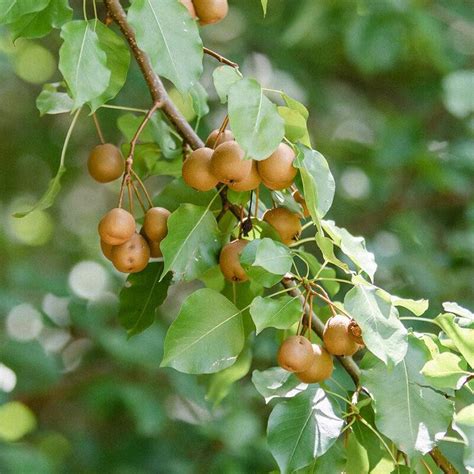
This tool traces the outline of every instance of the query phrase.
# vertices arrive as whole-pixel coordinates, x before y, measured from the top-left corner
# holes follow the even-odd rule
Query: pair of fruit
[[[132,214],[121,208],[115,208],[108,212],[101,220],[98,228],[101,241],[101,246],[104,256],[110,260],[118,271],[125,273],[134,273],[142,271],[147,265],[150,257],[161,257],[160,243],[167,234],[167,220],[170,214],[169,210],[159,207],[153,207],[145,213],[144,222],[140,233],[136,233],[136,223]]]
[[[199,23],[203,26],[216,23],[225,18],[228,12],[228,4],[227,0],[181,0],[181,2],[188,10],[192,18],[199,18]]]

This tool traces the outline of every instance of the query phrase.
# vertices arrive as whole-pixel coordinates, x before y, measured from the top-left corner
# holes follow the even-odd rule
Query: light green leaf
[[[350,234],[345,228],[341,228],[335,225],[334,221],[327,220],[321,222],[325,231],[337,246],[339,246],[344,254],[350,259],[373,280],[377,267],[373,253],[369,252],[366,248],[365,239],[362,237],[356,237]]]
[[[394,306],[379,296],[376,288],[368,286],[357,284],[346,295],[344,301],[344,307],[361,327],[365,344],[368,350],[370,351],[386,364],[390,361],[395,365],[402,361],[407,351],[407,331],[401,322],[398,318],[398,312]]]
[[[69,6],[68,0],[50,0],[44,9],[23,15],[16,21],[9,25],[14,40],[20,37],[31,39],[44,37],[51,32],[53,28],[59,28],[65,23],[71,20],[73,11]]]
[[[232,85],[241,80],[242,76],[236,68],[227,65],[223,65],[216,68],[213,72],[213,78],[214,86],[216,90],[222,104],[226,103],[229,91]]]
[[[58,88],[61,87],[61,83],[52,83],[43,85],[43,89],[37,98],[36,105],[42,116],[46,114],[59,114],[69,112],[73,109],[73,101],[67,93],[58,91]]]
[[[100,43],[100,48],[106,53],[106,66],[110,73],[110,80],[106,89],[100,96],[91,100],[90,105],[92,112],[101,106],[112,99],[115,98],[125,83],[127,76],[130,63],[130,53],[128,48],[123,39],[115,33],[112,29],[107,27],[101,22],[97,22],[94,27]]]
[[[437,355],[431,360],[426,363],[421,372],[433,387],[443,389],[449,388],[454,389],[459,389],[466,380],[469,375],[466,362],[457,355],[450,352],[442,352]]]
[[[103,94],[107,89],[112,74],[107,67],[107,55],[101,47],[98,35],[94,30],[94,21],[77,20],[66,23],[61,29],[61,37],[64,41],[60,49],[59,68],[65,79],[74,100],[74,107],[77,108]]]
[[[311,146],[308,132],[307,127],[306,120],[300,113],[300,112],[285,106],[278,106],[278,112],[283,119],[285,127],[285,137],[290,141],[294,143],[298,142],[298,141],[309,147]]]
[[[294,325],[300,319],[302,310],[299,297],[293,297],[286,295],[277,298],[265,297],[258,297],[254,299],[250,308],[250,313],[255,324],[256,328],[257,335],[265,328],[272,327],[279,329],[287,329]]]
[[[442,328],[443,330],[452,341],[458,350],[464,357],[469,365],[474,369],[474,329],[461,328],[455,321],[455,316],[448,313],[440,315],[434,319]]]
[[[335,442],[339,436],[344,425],[339,408],[331,403],[324,391],[316,385],[308,387],[304,392],[289,400],[276,405],[271,414],[268,423],[268,443],[271,451],[282,473],[289,473],[311,464],[315,458],[324,454]]]
[[[425,299],[421,299],[417,300],[402,298],[392,295],[392,303],[398,307],[402,307],[407,309],[417,316],[423,315],[427,310],[429,306],[429,301]]]
[[[293,110],[299,112],[299,114],[303,116],[306,121],[309,117],[309,113],[306,107],[301,103],[295,99],[294,99],[290,97],[286,94],[281,92],[281,96],[287,106],[288,107]]]
[[[262,10],[263,8],[264,17],[266,16],[267,10],[268,0],[261,0]]]
[[[218,372],[234,364],[244,345],[244,332],[241,311],[224,296],[211,289],[205,288],[196,291],[185,300],[177,317],[170,327],[166,336],[164,346],[164,354],[161,366],[168,366],[185,373],[197,374]]]
[[[343,474],[352,474],[369,473],[369,461],[368,452],[366,448],[360,443],[358,439],[353,432],[349,434],[347,442],[347,463]]]
[[[474,313],[467,309],[454,302],[443,302],[443,309],[447,312],[454,314],[459,317],[457,322],[462,326],[468,326],[474,322]]]
[[[305,200],[314,222],[318,224],[320,219],[324,217],[330,208],[334,199],[335,189],[335,182],[326,160],[320,153],[303,145],[297,144],[298,154],[295,162],[295,166],[300,169],[300,172],[303,183]]]
[[[198,119],[203,117],[209,113],[209,107],[207,102],[208,98],[208,94],[204,88],[200,83],[196,83],[190,90],[189,93],[192,99],[193,108]]]
[[[264,94],[263,90],[259,83],[252,79],[243,79],[233,84],[229,90],[228,101],[228,110],[230,125],[237,141],[251,159],[258,160],[264,160],[278,147],[284,136],[284,122],[278,113],[277,108]]]
[[[474,112],[474,98],[472,92],[474,88],[474,70],[459,70],[451,73],[444,78],[443,83],[444,94],[443,98],[446,108],[454,115],[459,118],[463,118],[467,117]]]
[[[196,206],[192,204],[183,204],[168,218],[168,235],[161,243],[160,247],[163,254],[165,266],[161,279],[171,270],[174,274],[174,279],[189,281],[197,278],[207,270],[217,264],[218,256],[221,246],[219,229],[215,217],[209,210],[211,202],[207,208]]]
[[[133,0],[128,11],[128,20],[135,32],[138,45],[149,57],[153,68],[157,74],[170,80],[181,93],[187,92],[193,85],[197,83],[202,73],[203,46],[200,38],[197,24],[177,0]]]
[[[430,451],[436,444],[436,440],[442,437],[449,426],[453,413],[453,403],[440,393],[428,387],[426,379],[420,372],[429,359],[429,353],[424,343],[410,335],[408,352],[404,360],[394,367],[388,368],[377,360],[369,369],[362,371],[361,384],[367,388],[374,398],[375,420],[378,429],[386,436],[395,442],[399,448],[411,458],[418,452],[424,454]]]
[[[264,371],[254,370],[252,374],[252,381],[256,389],[264,398],[266,403],[268,403],[275,398],[292,398],[306,389],[308,385],[302,382],[293,374],[279,367],[273,367]]]
[[[160,277],[163,270],[163,262],[151,262],[143,271],[129,276],[123,288],[120,293],[120,308],[118,317],[121,324],[127,331],[129,337],[140,333],[154,323],[156,310],[164,301],[167,295],[168,288],[171,282],[171,275],[167,275],[164,279],[160,281]]]
[[[16,401],[13,401],[0,406],[0,438],[8,442],[12,442],[20,440],[24,436],[32,431],[36,428],[36,419],[34,414],[27,406],[20,402]]]
[[[319,232],[318,231],[315,237],[316,243],[320,249],[323,256],[326,261],[342,269],[346,273],[352,273],[348,265],[336,257],[334,250],[334,245],[333,240]]]
[[[466,468],[469,472],[474,472],[474,404],[470,404],[462,409],[454,415],[453,427],[462,437],[466,445],[464,449],[464,456],[463,460]]]
[[[50,0],[0,0],[0,24],[6,24],[14,22],[19,20],[22,16],[33,12],[37,12],[43,10],[48,4]]]

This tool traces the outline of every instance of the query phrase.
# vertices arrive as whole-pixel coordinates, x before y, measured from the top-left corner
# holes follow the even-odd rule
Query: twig
[[[97,116],[98,115],[94,112],[92,115],[96,130],[100,140],[101,144],[105,144],[105,141],[103,133],[99,122]]]
[[[230,66],[237,69],[240,68],[238,64],[226,58],[220,54],[206,47],[203,48],[204,53],[216,59],[220,62],[222,63]]]

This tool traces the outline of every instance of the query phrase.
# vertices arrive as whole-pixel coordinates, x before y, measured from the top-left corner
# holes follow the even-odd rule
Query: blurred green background
[[[12,41],[5,30],[0,37],[0,211],[3,219],[0,229],[0,404],[14,400],[21,402],[0,406],[0,472],[5,473],[260,473],[277,469],[263,440],[268,410],[247,377],[235,384],[221,404],[214,404],[208,392],[209,378],[183,375],[169,369],[159,369],[164,331],[179,309],[181,300],[197,285],[181,285],[171,290],[155,326],[129,341],[116,320],[118,293],[123,279],[100,254],[96,230],[99,217],[115,203],[118,183],[102,186],[93,182],[84,169],[88,152],[98,141],[92,120],[83,112],[73,137],[67,158],[63,189],[54,207],[19,220],[10,215],[36,201],[57,169],[62,143],[71,118],[66,115],[40,117],[34,103],[43,83],[60,80],[57,70],[58,32],[43,41]],[[375,282],[396,295],[431,299],[430,315],[437,315],[444,300],[474,308],[474,8],[471,0],[269,0],[267,19],[263,19],[259,0],[231,1],[230,15],[220,24],[202,29],[205,45],[240,63],[244,74],[257,77],[266,88],[281,89],[308,105],[313,145],[327,157],[337,182],[337,196],[329,217],[356,234],[364,235],[379,264]],[[114,103],[147,108],[150,97],[134,64],[127,85]],[[205,57],[206,72],[202,80],[210,95],[211,112],[199,126],[202,136],[219,124],[224,114],[213,89],[210,75],[216,63]],[[262,368],[273,366],[276,343],[273,331],[258,337],[253,367]],[[102,109],[98,113],[108,141],[123,142],[116,125],[120,112]],[[153,177],[149,187],[157,193],[165,180]],[[415,328],[430,330],[422,323]]]

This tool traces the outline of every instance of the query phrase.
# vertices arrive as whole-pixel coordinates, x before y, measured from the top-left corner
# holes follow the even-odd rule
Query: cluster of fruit
[[[331,376],[334,367],[332,356],[350,356],[359,350],[363,342],[359,331],[352,330],[359,327],[349,317],[342,315],[334,315],[326,323],[323,334],[323,340],[324,346],[313,344],[303,335],[292,336],[283,341],[279,349],[277,359],[280,366],[284,369],[295,374],[303,383],[317,383],[326,380]]]
[[[136,224],[134,216],[124,209],[117,207],[106,213],[101,220],[99,224],[100,245],[104,256],[111,261],[117,270],[126,273],[134,273],[142,271],[147,265],[150,258],[157,258],[162,256],[160,244],[167,234],[167,221],[170,213],[167,209],[160,207],[151,207],[146,212],[140,234],[136,230]],[[118,179],[124,172],[124,160],[118,148],[111,144],[103,144],[95,147],[89,156],[88,163],[88,169],[91,176],[98,182],[105,183]]]
[[[181,0],[181,2],[188,10],[191,17],[195,19],[198,18],[199,22],[203,26],[216,23],[225,18],[229,9],[227,0]]]

